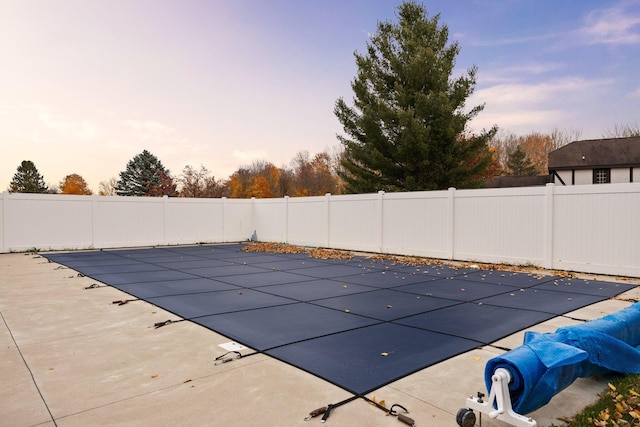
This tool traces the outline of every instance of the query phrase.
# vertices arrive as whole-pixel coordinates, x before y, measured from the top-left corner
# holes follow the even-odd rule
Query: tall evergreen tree
[[[484,172],[492,160],[487,143],[497,129],[493,128],[476,135],[467,133],[467,123],[483,110],[484,105],[476,106],[465,112],[465,101],[472,94],[476,80],[476,67],[469,69],[466,74],[457,78],[451,77],[459,47],[457,42],[448,43],[448,28],[439,23],[439,14],[430,19],[424,6],[412,2],[405,2],[398,7],[398,23],[384,22],[378,23],[377,31],[367,44],[367,54],[355,54],[358,73],[351,85],[354,92],[354,107],[349,107],[341,97],[336,103],[334,112],[343,126],[346,136],[337,136],[345,149],[341,174],[349,192],[435,190],[453,187],[468,188],[482,185]]]
[[[120,178],[116,184],[115,189],[116,194],[122,196],[151,196],[176,195],[176,188],[170,175],[169,170],[165,169],[161,161],[147,150],[142,152],[129,161],[124,171],[120,172]]]
[[[509,175],[519,176],[536,175],[537,171],[535,166],[529,158],[524,150],[521,145],[519,145],[509,154],[507,162],[507,167]]]
[[[9,187],[9,192],[26,193],[46,193],[48,189],[44,181],[43,177],[38,171],[33,162],[28,160],[21,161],[21,163],[13,177]]]

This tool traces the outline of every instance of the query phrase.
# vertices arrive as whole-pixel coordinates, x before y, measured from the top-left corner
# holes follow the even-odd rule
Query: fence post
[[[285,194],[284,199],[284,243],[287,244],[289,243],[288,237],[289,209],[289,196]]]
[[[2,198],[2,209],[1,216],[2,214],[0,225],[0,232],[2,253],[9,252],[6,242],[6,234],[8,219],[7,220],[9,197],[10,193],[5,191],[1,194]]]
[[[381,190],[378,191],[377,210],[377,228],[376,232],[378,233],[377,239],[378,245],[378,252],[383,253],[384,242],[383,240],[384,232],[383,228],[384,220],[383,216],[384,200],[385,191]]]
[[[222,197],[222,212],[221,216],[222,230],[222,243],[226,243],[225,236],[226,223],[225,220],[225,214],[227,201],[227,197]]]
[[[167,195],[163,195],[163,235],[162,237],[163,245],[167,246],[167,217],[168,201],[169,199]]]
[[[330,225],[330,209],[331,193],[326,193],[325,196],[325,203],[326,209],[325,207],[326,217],[326,242],[325,246],[326,248],[330,248],[330,232],[331,234]]]
[[[547,269],[553,269],[553,256],[554,222],[554,183],[547,183],[545,190],[545,207],[544,230],[544,235],[543,239],[544,245],[544,254],[543,267]]]
[[[251,199],[250,223],[249,237],[250,238],[248,239],[252,241],[254,236],[258,237],[257,236],[257,231],[255,228],[255,212],[256,198],[254,195]]]
[[[97,247],[95,239],[96,223],[97,200],[98,195],[94,194],[92,196],[91,219],[91,248],[94,249]]]
[[[455,194],[456,188],[450,187],[448,190],[448,201],[447,224],[447,257],[451,260],[455,259]]]

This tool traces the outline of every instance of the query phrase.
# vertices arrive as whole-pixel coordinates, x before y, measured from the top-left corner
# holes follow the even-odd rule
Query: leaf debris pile
[[[310,257],[320,259],[350,259],[354,257],[354,254],[350,251],[333,249],[319,248],[309,248],[298,246],[279,243],[263,242],[254,242],[244,246],[241,250],[248,252],[265,252],[289,254],[307,253]]]
[[[618,426],[635,426],[640,425],[640,406],[638,400],[640,396],[633,388],[627,390],[628,395],[618,391],[614,384],[608,383],[609,390],[607,394],[611,399],[612,407],[608,407],[599,412],[597,417],[587,419],[596,427]]]
[[[352,251],[336,249],[303,247],[299,246],[279,243],[267,242],[253,242],[244,246],[242,250],[248,252],[264,252],[288,254],[292,254],[307,253],[311,258],[324,259],[343,259],[348,260],[353,258],[357,255]],[[455,269],[469,267],[472,263],[455,262],[451,261],[429,258],[393,255],[365,253],[357,253],[362,257],[377,261],[389,261],[393,265],[408,265],[418,267],[432,265],[446,265]],[[480,266],[496,269],[496,266],[485,264]]]
[[[265,252],[289,254],[307,253],[309,257],[321,259],[341,259],[348,260],[358,256],[376,261],[387,261],[394,265],[409,265],[418,268],[425,266],[447,266],[453,269],[469,268],[474,269],[525,273],[540,279],[544,278],[550,274],[556,276],[567,278],[586,278],[586,276],[569,271],[555,270],[546,270],[538,266],[529,264],[520,265],[510,264],[495,264],[472,261],[456,261],[422,257],[382,254],[376,253],[356,252],[345,250],[307,247],[280,243],[266,242],[250,242],[241,249],[248,252]],[[624,277],[615,277],[623,282],[631,279]],[[593,276],[588,279],[598,281],[597,277]]]

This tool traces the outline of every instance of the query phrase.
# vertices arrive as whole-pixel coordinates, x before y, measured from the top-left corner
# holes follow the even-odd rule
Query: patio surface
[[[250,348],[240,352],[249,356],[216,366],[214,359],[227,351],[219,345],[229,343],[229,339],[193,322],[182,322],[155,329],[153,324],[181,318],[144,301],[135,301],[122,305],[112,303],[131,296],[108,286],[86,289],[97,280],[79,276],[37,254],[0,254],[0,310],[2,321],[0,356],[3,362],[0,368],[4,386],[0,391],[0,426],[153,425],[157,426],[194,425],[302,426],[320,422],[319,416],[305,423],[304,418],[314,409],[353,397],[352,393],[290,365],[263,354],[250,355]],[[417,425],[456,426],[455,415],[468,396],[484,390],[483,373],[486,361],[503,352],[502,348],[514,348],[522,343],[522,331],[488,345],[484,345],[412,374],[367,394],[369,399],[384,400],[387,408],[396,403],[408,408]],[[581,379],[552,399],[551,403],[529,415],[542,426],[555,422],[558,416],[570,416],[595,399],[606,386],[607,379]],[[362,399],[357,399],[333,410],[325,425],[348,426],[383,426],[404,425]],[[543,332],[552,332],[559,327],[578,323],[576,319],[591,320],[627,307],[632,303],[623,299],[640,298],[639,289],[633,289],[614,299],[603,301],[551,319],[528,329]],[[601,277],[604,281],[638,285],[640,281]],[[483,426],[505,425],[484,416]]]

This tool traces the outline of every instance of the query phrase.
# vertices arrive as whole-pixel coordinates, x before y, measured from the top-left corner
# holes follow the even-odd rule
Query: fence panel
[[[287,230],[287,208],[288,198],[278,199],[268,199],[256,200],[254,206],[254,228],[256,231],[258,240],[268,242],[286,242],[287,238],[286,234]]]
[[[454,213],[454,258],[460,260],[473,260],[485,262],[501,262],[519,264],[530,263],[542,266],[544,259],[545,213],[545,187],[531,187],[527,188],[505,189],[456,190]]]
[[[94,247],[100,248],[149,246],[166,244],[165,227],[165,198],[151,197],[139,197],[95,196],[95,208],[93,213]]]
[[[168,198],[165,207],[165,231],[166,243],[171,245],[178,244],[209,243],[224,241],[224,227],[223,220],[224,216],[223,207],[223,201],[218,199],[172,198]]]
[[[290,198],[288,202],[288,231],[287,229],[288,240],[286,243],[297,245],[323,247],[327,247],[329,243],[329,225],[328,214],[329,196],[320,196],[318,197],[304,197]]]
[[[4,252],[34,249],[77,249],[90,247],[92,243],[92,226],[91,222],[92,196],[81,196],[14,193],[3,193],[3,226]]]
[[[386,253],[441,258],[448,258],[449,237],[448,228],[448,199],[449,195],[447,191],[436,191],[434,192],[397,193],[388,193],[384,195],[384,203],[382,211],[382,251]]]
[[[250,238],[254,230],[253,223],[253,206],[254,200],[240,199],[227,199],[223,199],[224,213],[224,231],[223,242],[232,242],[245,241]]]
[[[334,248],[374,252],[380,251],[380,224],[379,205],[381,201],[381,195],[375,194],[332,196],[329,203],[329,229],[328,246]]]
[[[553,264],[554,268],[607,274],[616,274],[640,277],[640,189],[637,184],[608,184],[602,185],[563,187],[555,187],[554,213]]]

